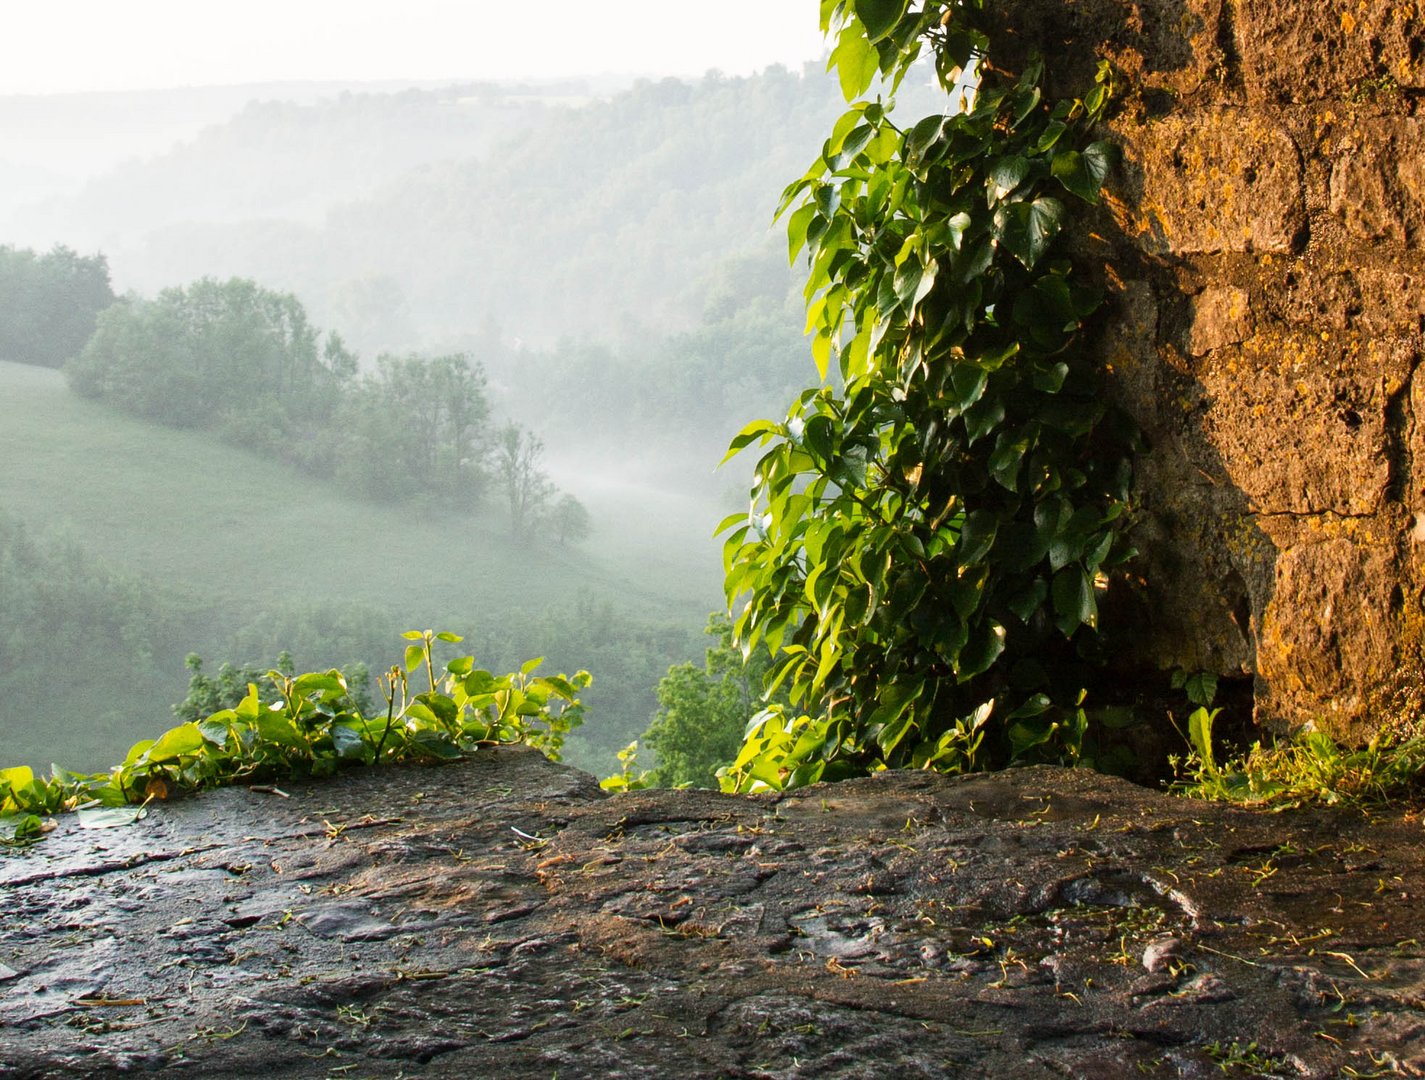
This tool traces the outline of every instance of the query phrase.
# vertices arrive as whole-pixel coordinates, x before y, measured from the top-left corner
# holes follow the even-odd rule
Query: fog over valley
[[[544,656],[543,672],[590,670],[586,722],[565,748],[572,761],[605,776],[659,710],[658,686],[676,664],[704,665],[709,612],[725,609],[718,521],[745,507],[750,456],[716,469],[731,437],[751,419],[777,416],[817,376],[803,332],[802,268],[788,266],[785,232],[771,221],[780,189],[803,172],[844,105],[834,77],[806,57],[732,74],[662,76],[656,50],[628,74],[532,71],[527,77],[328,76],[181,88],[3,95],[0,103],[0,556],[0,764],[99,770],[172,724],[175,704],[219,703],[224,664],[231,694],[288,658],[297,671],[337,666],[372,696],[411,628],[455,631],[481,666],[500,672]]]

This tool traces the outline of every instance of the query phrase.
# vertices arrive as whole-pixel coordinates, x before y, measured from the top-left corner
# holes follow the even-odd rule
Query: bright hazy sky
[[[718,0],[711,4],[687,0],[0,0],[0,94],[136,89],[285,80],[477,79],[611,73],[699,75],[712,67],[737,75],[780,62],[793,68],[822,54],[816,0]]]

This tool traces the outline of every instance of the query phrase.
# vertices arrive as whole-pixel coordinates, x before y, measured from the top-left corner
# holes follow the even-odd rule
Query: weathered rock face
[[[1126,150],[1109,207],[1080,237],[1080,250],[1099,261],[1116,302],[1102,345],[1121,399],[1142,425],[1152,448],[1139,473],[1145,600],[1155,631],[1139,639],[1146,661],[1254,678],[1258,720],[1283,728],[1312,721],[1345,738],[1413,711],[1420,699],[1425,534],[1425,427],[1418,425],[1425,298],[1425,8],[1415,3],[1284,0],[1016,0],[1001,5],[1008,53],[1036,47],[1050,56],[1057,92],[1082,92],[1098,57],[1109,57],[1124,75],[1112,135]]]
[[[607,798],[589,778],[528,751],[504,748],[449,767],[368,770],[287,789],[291,798],[234,788],[158,808],[129,828],[85,832],[69,818],[38,848],[0,858],[0,1076],[8,1080],[180,1072],[194,1076],[702,1077],[1173,1077],[1266,1076],[1425,1075],[1425,859],[1418,816],[1260,815],[1170,798],[1091,772],[1041,768],[960,779],[906,772],[768,797],[661,791]]]

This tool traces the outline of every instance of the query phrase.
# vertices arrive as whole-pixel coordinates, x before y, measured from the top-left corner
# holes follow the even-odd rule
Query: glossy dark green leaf
[[[1012,594],[1006,602],[1006,606],[1021,622],[1028,623],[1033,616],[1043,605],[1048,595],[1049,585],[1041,578],[1036,578],[1025,586]]]
[[[906,154],[913,159],[921,159],[932,144],[939,139],[945,123],[945,118],[940,116],[929,116],[919,121],[906,135]]]
[[[984,393],[988,379],[988,372],[978,365],[971,363],[958,363],[953,366],[950,375],[950,399],[957,410],[962,411],[977,403]]]
[[[1082,625],[1095,626],[1097,616],[1097,607],[1091,583],[1080,566],[1070,564],[1055,574],[1051,587],[1056,625],[1065,636],[1071,636]]]
[[[1045,365],[1036,365],[1032,372],[1031,379],[1034,389],[1042,393],[1055,394],[1060,391],[1068,374],[1069,369],[1067,364],[1061,361]]]
[[[811,418],[806,424],[803,433],[803,442],[807,449],[819,460],[824,462],[830,459],[834,452],[834,428],[832,420],[826,416],[820,415]]]
[[[971,630],[969,637],[958,658],[957,675],[960,681],[966,681],[987,671],[1004,652],[1006,636],[1005,627],[992,620],[986,620]]]
[[[998,528],[998,518],[993,512],[986,510],[977,510],[967,516],[962,527],[956,550],[957,561],[962,565],[971,566],[983,560],[993,545]]]
[[[993,432],[1004,419],[1005,413],[1003,401],[998,396],[989,396],[982,399],[975,405],[964,413],[964,419],[967,435],[967,443],[971,445]]]
[[[1001,486],[1012,492],[1017,491],[1020,466],[1028,447],[1028,440],[1024,438],[1011,439],[1002,434],[988,461],[989,472]]]
[[[1001,205],[995,216],[996,234],[999,240],[1022,265],[1032,270],[1062,228],[1066,218],[1065,208],[1060,201],[1051,197],[1040,197],[1035,200]]]
[[[991,168],[988,179],[987,190],[987,202],[991,206],[1001,201],[1021,185],[1029,174],[1030,166],[1028,159],[1021,156],[1015,156],[1002,159]]]
[[[981,605],[989,575],[988,567],[982,565],[963,567],[958,577],[946,586],[946,591],[953,609],[961,620],[968,619]]]

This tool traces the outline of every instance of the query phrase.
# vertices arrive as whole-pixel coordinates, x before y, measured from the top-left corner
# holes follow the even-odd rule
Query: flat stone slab
[[[607,797],[589,777],[523,749],[498,749],[446,767],[367,770],[282,787],[291,797],[234,788],[158,806],[134,826],[88,831],[67,816],[44,843],[0,859],[0,1078],[95,1077],[138,1071],[217,1077],[927,1077],[1425,1076],[1425,828],[1412,814],[1255,813],[1172,798],[1089,772],[1039,768],[962,779],[910,772],[762,797],[659,791]]]

